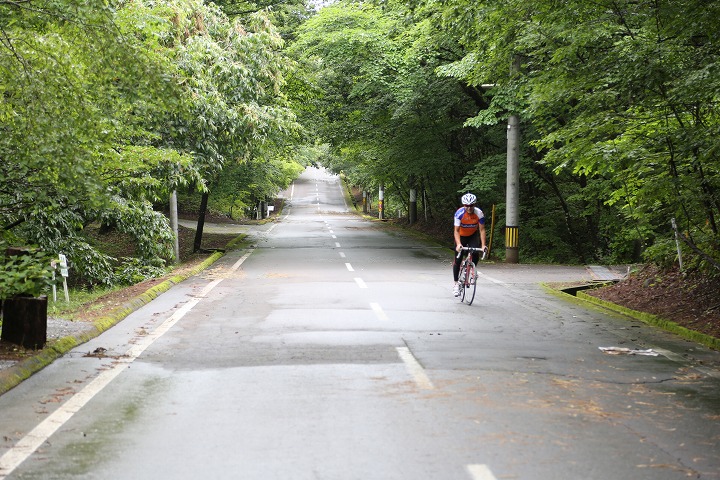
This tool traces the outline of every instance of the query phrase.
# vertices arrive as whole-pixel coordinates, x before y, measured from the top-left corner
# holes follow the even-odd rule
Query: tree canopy
[[[318,160],[371,194],[382,184],[392,210],[406,211],[409,188],[421,190],[426,219],[449,226],[449,216],[464,191],[474,191],[485,211],[495,205],[501,228],[505,210],[506,120],[513,114],[521,119],[520,245],[522,258],[564,262],[674,262],[677,237],[693,268],[720,272],[720,145],[718,105],[720,98],[720,6],[703,0],[679,0],[674,2],[505,0],[338,1],[315,10],[298,1],[192,0],[148,1],[0,0],[0,243],[30,244],[68,256],[87,283],[115,283],[131,268],[150,276],[171,256],[172,235],[161,209],[171,192],[181,187],[210,195],[228,212],[249,211],[290,183],[303,164]],[[134,237],[139,260],[114,259],[95,248],[85,232],[89,225],[99,223]]]
[[[414,3],[345,1],[334,3],[303,24],[291,49],[313,74],[312,83],[319,90],[312,108],[305,111],[334,152],[333,165],[365,188],[389,183],[398,197],[413,182],[429,192],[429,207],[438,213],[455,208],[460,191],[473,190],[486,208],[496,203],[501,217],[504,211],[505,121],[512,114],[520,116],[523,142],[521,165],[521,249],[526,256],[561,261],[637,261],[641,258],[668,263],[675,257],[673,218],[677,220],[679,237],[700,268],[720,269],[720,237],[718,230],[720,171],[718,135],[718,6],[701,0],[670,2],[601,1],[591,2],[426,0]]]
[[[291,68],[281,51],[283,41],[262,11],[231,20],[220,8],[194,0],[161,2],[106,2],[31,0],[23,2],[0,2],[0,131],[0,225],[3,241],[35,244],[50,252],[64,252],[73,263],[77,273],[90,282],[114,283],[122,262],[96,250],[82,232],[92,221],[111,225],[135,238],[141,268],[150,272],[171,257],[172,234],[166,218],[152,206],[167,199],[170,192],[185,184],[207,192],[225,165],[245,163],[262,154],[269,144],[281,145],[297,130],[293,115],[282,98],[283,76]],[[270,177],[276,170],[259,165]]]

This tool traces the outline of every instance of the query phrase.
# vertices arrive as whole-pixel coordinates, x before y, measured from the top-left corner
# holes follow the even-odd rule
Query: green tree
[[[491,128],[480,134],[463,128],[465,120],[476,113],[478,106],[484,103],[483,92],[466,86],[456,80],[437,76],[434,69],[449,56],[453,60],[460,58],[462,50],[448,43],[433,26],[433,18],[424,12],[412,10],[402,3],[340,2],[324,8],[301,27],[291,50],[313,75],[310,80],[316,91],[311,88],[300,89],[304,97],[301,118],[315,128],[321,140],[331,143],[333,155],[328,158],[331,167],[346,174],[351,182],[373,190],[383,183],[393,203],[405,207],[410,186],[423,190],[432,207],[446,212],[456,205],[461,180],[484,147],[479,140],[484,134],[495,135]]]
[[[172,236],[166,219],[151,207],[181,185],[192,185],[204,191],[217,180],[223,165],[241,163],[290,135],[295,125],[292,113],[285,107],[282,92],[284,70],[288,67],[280,52],[282,41],[264,15],[250,15],[245,24],[230,20],[217,8],[196,1],[115,3],[73,2],[58,3],[34,1],[0,3],[1,37],[0,47],[0,92],[4,100],[0,107],[0,224],[6,241],[37,244],[49,251],[66,253],[82,278],[91,283],[116,281],[115,266],[124,278],[136,278],[127,268],[150,272],[161,266],[171,253]],[[83,228],[95,221],[134,237],[139,260],[114,260],[93,247]]]
[[[463,58],[442,68],[441,72],[473,85],[493,83],[495,93],[489,108],[467,121],[469,125],[484,125],[501,119],[509,112],[519,113],[524,123],[524,136],[533,148],[526,150],[535,171],[545,166],[562,175],[548,180],[554,182],[570,227],[575,223],[591,234],[581,246],[592,254],[616,252],[619,258],[629,258],[636,245],[643,245],[654,260],[673,259],[667,245],[672,235],[668,219],[675,217],[683,224],[684,238],[705,265],[718,265],[718,191],[717,124],[718,76],[710,74],[717,69],[717,6],[708,2],[688,1],[649,4],[626,1],[574,2],[512,1],[446,2],[440,8],[446,29],[469,51]],[[518,57],[522,64],[522,75],[512,77],[508,67]]]
[[[0,89],[4,100],[0,109],[0,226],[7,241],[38,244],[50,252],[64,251],[81,272],[93,281],[112,282],[111,260],[94,249],[82,235],[83,227],[94,220],[101,220],[103,211],[124,210],[126,214],[115,216],[118,220],[135,218],[150,222],[146,230],[134,229],[142,257],[154,261],[159,252],[155,249],[144,250],[143,246],[158,244],[146,240],[147,236],[161,235],[163,228],[156,214],[147,208],[147,202],[157,194],[159,185],[185,181],[180,169],[193,176],[189,157],[153,144],[157,135],[148,119],[164,117],[180,103],[181,93],[164,58],[153,54],[153,31],[130,30],[123,10],[101,2],[33,2],[1,2]]]

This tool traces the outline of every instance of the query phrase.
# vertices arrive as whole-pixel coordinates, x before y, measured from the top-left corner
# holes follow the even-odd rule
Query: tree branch
[[[720,262],[717,261],[712,257],[703,251],[698,247],[697,247],[691,239],[685,236],[682,232],[678,232],[679,238],[689,246],[692,250],[703,258],[707,261],[717,269],[720,270]]]
[[[17,226],[25,222],[26,220],[26,218],[21,218],[10,224],[2,228],[3,231],[8,231]]]

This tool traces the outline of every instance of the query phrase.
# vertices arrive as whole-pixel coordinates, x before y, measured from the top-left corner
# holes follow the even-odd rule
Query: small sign
[[[68,266],[66,256],[62,254],[59,254],[59,263],[61,276],[66,277],[70,276],[69,275],[68,270]]]

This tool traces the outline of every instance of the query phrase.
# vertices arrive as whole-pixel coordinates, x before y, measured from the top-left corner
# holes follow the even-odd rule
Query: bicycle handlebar
[[[481,260],[485,260],[485,259],[487,255],[488,251],[487,247],[483,248],[469,247],[461,247],[461,249],[458,253],[456,258],[460,259],[461,253],[462,251],[475,252],[475,251],[482,252],[482,255]]]

